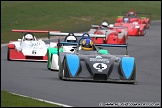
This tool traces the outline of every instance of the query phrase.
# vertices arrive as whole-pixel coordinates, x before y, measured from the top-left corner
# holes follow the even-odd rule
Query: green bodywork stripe
[[[102,49],[98,51],[100,54],[109,54],[108,50],[104,50]]]
[[[51,55],[53,54],[57,54],[58,50],[57,52],[57,48],[48,48],[47,51],[48,60],[47,63],[47,68],[50,69],[51,65],[51,59],[52,61]],[[63,48],[59,48],[59,52],[63,52]]]

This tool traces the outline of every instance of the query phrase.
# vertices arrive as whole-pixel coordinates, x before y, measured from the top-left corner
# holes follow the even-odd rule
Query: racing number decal
[[[95,67],[101,69],[105,67],[102,67],[102,64],[99,64]]]
[[[36,50],[34,50],[33,49],[32,54],[36,54]]]
[[[103,63],[94,63],[93,66],[94,68],[101,71],[106,69],[107,67],[107,65]]]

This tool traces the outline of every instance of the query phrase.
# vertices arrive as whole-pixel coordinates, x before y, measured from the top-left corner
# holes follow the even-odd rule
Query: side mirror
[[[72,52],[75,50],[73,49],[69,50]]]
[[[123,16],[116,16],[119,18],[123,18]]]
[[[146,17],[139,17],[142,19],[146,19]]]

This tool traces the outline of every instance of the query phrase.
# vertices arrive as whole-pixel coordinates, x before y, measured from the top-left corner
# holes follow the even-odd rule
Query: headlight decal
[[[69,70],[73,77],[74,77],[78,70],[79,66],[79,57],[77,55],[71,54],[66,54],[67,61],[67,65],[69,69]]]
[[[130,77],[133,71],[134,63],[134,58],[132,57],[123,57],[122,60],[122,69],[127,79]]]

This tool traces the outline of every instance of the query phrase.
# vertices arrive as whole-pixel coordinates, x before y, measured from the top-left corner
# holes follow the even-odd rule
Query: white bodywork
[[[127,33],[127,28],[123,28],[121,33],[118,33],[118,38],[122,38],[122,36],[125,36],[127,39],[128,31]],[[112,30],[109,29],[105,30],[100,30],[104,32],[104,33],[107,37],[105,38],[108,38],[109,34],[113,32],[116,32],[116,30]],[[91,34],[92,34],[98,29],[99,25],[90,25],[94,28],[92,29],[91,29],[87,32]],[[119,27],[115,27],[114,24],[111,24],[107,27],[112,28],[121,28]],[[95,28],[97,29],[94,29]]]
[[[51,66],[50,69],[54,70],[58,70],[59,69],[58,62],[58,55],[57,54],[53,54],[51,58],[52,58],[51,62]],[[72,46],[68,45],[70,46],[62,46],[63,50],[63,52],[69,52],[73,53],[75,50],[74,51],[70,51],[70,50],[75,48],[72,48],[77,46],[70,45]],[[49,32],[49,35],[54,36],[66,36],[70,33],[63,33],[53,32]],[[105,35],[93,34],[94,33],[90,34],[92,33],[88,34],[91,36],[89,37],[103,37],[104,39]],[[82,37],[83,34],[79,33],[75,33],[73,34],[77,37]],[[82,47],[79,47],[79,51],[81,48]]]
[[[51,59],[52,57],[51,64],[51,68],[49,69],[55,70],[59,70],[58,61],[58,55],[56,54],[52,54],[52,55]],[[62,46],[63,50],[63,52],[69,52],[73,53],[75,51],[70,51],[70,50],[75,48],[72,48],[77,46]],[[81,47],[80,48],[81,50]]]
[[[57,43],[51,42],[50,44],[46,44],[44,41],[40,40],[25,41],[22,39],[18,39],[18,41],[14,41],[9,43],[9,44],[13,44],[15,45],[15,49],[18,51],[21,51],[22,52],[24,56],[45,56],[47,52],[47,48],[49,47],[53,47],[57,46]],[[47,61],[46,59],[45,61]]]

